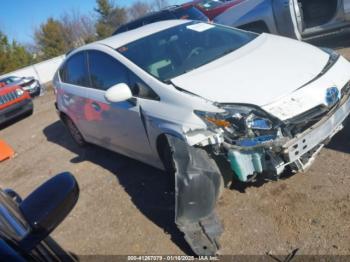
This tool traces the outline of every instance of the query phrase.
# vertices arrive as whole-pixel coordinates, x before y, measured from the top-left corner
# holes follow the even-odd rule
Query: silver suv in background
[[[256,0],[244,0],[224,12],[215,18],[213,22],[260,33],[265,32],[281,35],[301,40],[307,40],[311,38],[316,38],[330,34],[342,32],[346,28],[350,26],[350,0]]]

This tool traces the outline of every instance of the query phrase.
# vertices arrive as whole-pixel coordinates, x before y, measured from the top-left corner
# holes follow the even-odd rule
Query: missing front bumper
[[[238,148],[226,144],[227,152],[227,158],[236,176],[240,181],[245,182],[249,181],[258,174],[266,173],[268,178],[277,178],[284,170],[286,166],[290,166],[292,170],[299,172],[303,172],[311,165],[322,148],[331,138],[343,128],[343,123],[350,113],[350,101],[349,96],[338,108],[327,115],[320,121],[302,133],[282,144],[277,146],[270,146],[261,145],[260,147],[248,148]]]

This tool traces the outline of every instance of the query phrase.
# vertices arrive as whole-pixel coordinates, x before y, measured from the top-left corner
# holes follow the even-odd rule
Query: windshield
[[[223,2],[218,0],[203,0],[199,2],[198,1],[197,5],[202,8],[208,11],[215,8],[223,5]]]
[[[16,82],[20,80],[20,78],[18,77],[10,76],[12,77],[8,77],[0,80],[1,83],[10,84]]]
[[[164,82],[204,65],[240,48],[249,42],[258,35],[227,27],[199,22],[190,22],[188,23],[179,25],[137,40],[119,48],[116,50],[140,67],[155,77]]]

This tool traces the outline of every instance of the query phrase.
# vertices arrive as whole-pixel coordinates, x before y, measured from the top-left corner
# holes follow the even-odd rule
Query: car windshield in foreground
[[[178,76],[202,66],[238,49],[258,36],[255,34],[227,27],[199,22],[197,21],[183,24],[158,32],[130,43],[117,49],[117,51],[150,74],[162,81],[166,82]]]

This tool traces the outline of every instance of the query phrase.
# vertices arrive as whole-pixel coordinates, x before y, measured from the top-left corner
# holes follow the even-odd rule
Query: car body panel
[[[337,63],[325,74],[311,83],[304,87],[297,90],[289,95],[279,99],[267,105],[263,106],[263,109],[278,117],[282,120],[285,120],[308,110],[319,105],[326,105],[326,89],[332,87],[336,87],[341,91],[347,84],[350,78],[350,66],[348,62],[345,58],[340,57]]]
[[[234,27],[240,27],[244,25],[253,23],[254,22],[263,21],[269,30],[270,33],[277,33],[277,27],[276,27],[274,15],[271,3],[272,0],[245,0],[230,8],[221,14],[215,17],[212,22],[216,23],[226,25]]]
[[[262,107],[279,100],[283,97],[288,96],[296,90],[314,78],[320,73],[327,63],[328,59],[328,55],[324,52],[304,43],[299,43],[289,39],[267,34],[263,34],[242,48],[230,54],[204,66],[182,75],[172,80],[176,85],[188,91],[199,95],[209,100],[221,103],[239,103],[254,104]],[[324,94],[321,92],[321,99],[324,99]],[[306,110],[303,106],[300,110]],[[250,89],[250,93],[245,91]],[[301,60],[306,62],[300,63]],[[324,88],[333,84],[331,83]],[[289,50],[286,54],[285,50]],[[289,114],[293,114],[292,110]],[[219,84],[217,79],[220,79]]]
[[[151,148],[142,119],[142,104],[140,101],[140,105],[135,104],[131,101],[125,101],[117,103],[109,103],[105,97],[105,91],[99,90],[90,90],[89,94],[89,98],[93,101],[91,105],[91,110],[95,111],[99,116],[91,122],[89,122],[91,129],[87,130],[94,141],[98,144],[131,157],[137,154],[139,159],[143,161],[149,160],[150,156],[154,156],[154,152],[151,151]],[[96,128],[97,125],[100,128]]]
[[[23,91],[23,95],[18,95],[16,90],[21,88],[17,86],[8,86],[0,88],[0,123],[6,122],[19,116],[33,111],[33,104],[30,96],[27,91]]]

